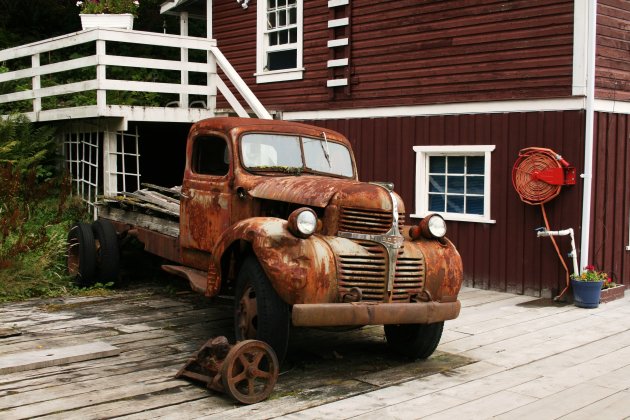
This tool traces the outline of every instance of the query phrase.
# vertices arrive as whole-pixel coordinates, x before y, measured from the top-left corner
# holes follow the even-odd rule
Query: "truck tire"
[[[250,256],[244,262],[238,276],[235,291],[235,310],[234,317],[235,337],[237,341],[252,339],[263,341],[272,347],[280,363],[284,360],[288,346],[289,328],[289,309],[287,304],[281,300],[271,285],[264,271],[255,257]]]
[[[436,323],[428,324],[417,324],[385,325],[384,328],[388,345],[397,353],[412,359],[426,359],[432,354],[439,344],[443,330],[444,321]]]
[[[91,286],[95,281],[96,254],[95,241],[90,224],[82,223],[77,223],[70,229],[67,240],[67,258],[66,262],[68,274],[73,277],[76,284],[82,287]]]
[[[105,284],[110,282],[116,284],[118,281],[118,277],[120,266],[120,257],[117,233],[112,223],[106,220],[96,220],[92,225],[92,230],[96,246],[96,278],[98,282]]]

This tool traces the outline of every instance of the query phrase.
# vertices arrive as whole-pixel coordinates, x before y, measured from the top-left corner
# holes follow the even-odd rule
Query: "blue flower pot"
[[[599,304],[603,281],[596,282],[578,281],[572,279],[571,283],[574,299],[574,305],[583,308],[596,308]]]

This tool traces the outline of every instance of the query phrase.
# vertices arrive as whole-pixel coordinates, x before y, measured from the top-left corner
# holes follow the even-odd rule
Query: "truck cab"
[[[404,202],[388,183],[360,183],[350,143],[343,135],[328,129],[284,121],[231,118],[215,118],[198,122],[191,129],[187,144],[187,160],[182,187],[179,238],[182,264],[208,273],[205,294],[211,296],[230,290],[235,294],[235,333],[237,339],[257,338],[270,343],[280,358],[285,355],[290,325],[314,327],[384,325],[388,342],[398,351],[411,357],[428,357],[439,343],[444,321],[458,317],[460,306],[457,296],[462,280],[461,258],[452,243],[445,237],[446,225],[440,215],[429,215],[414,226],[406,226]]]

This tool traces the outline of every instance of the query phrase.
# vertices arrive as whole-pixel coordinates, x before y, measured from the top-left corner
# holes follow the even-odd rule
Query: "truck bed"
[[[177,238],[179,234],[180,187],[167,188],[149,184],[142,184],[143,188],[132,193],[122,192],[115,196],[105,196],[100,198],[98,204],[98,217],[126,224],[143,228]]]

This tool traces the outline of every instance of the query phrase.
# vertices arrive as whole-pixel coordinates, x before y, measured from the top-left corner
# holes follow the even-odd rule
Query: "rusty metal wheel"
[[[255,257],[250,257],[245,260],[239,273],[235,290],[235,310],[234,317],[235,337],[237,341],[252,339],[264,341],[271,346],[280,362],[284,359],[288,345],[289,329],[289,307],[276,293],[259,263]]]
[[[95,241],[90,224],[82,223],[78,223],[70,229],[67,240],[67,270],[70,276],[74,278],[77,284],[84,287],[91,286],[95,281],[96,254]]]
[[[221,366],[221,378],[224,389],[230,396],[241,403],[252,404],[262,401],[269,397],[277,381],[279,370],[278,360],[272,348],[265,342],[254,340],[247,340],[238,343],[230,350]]]

